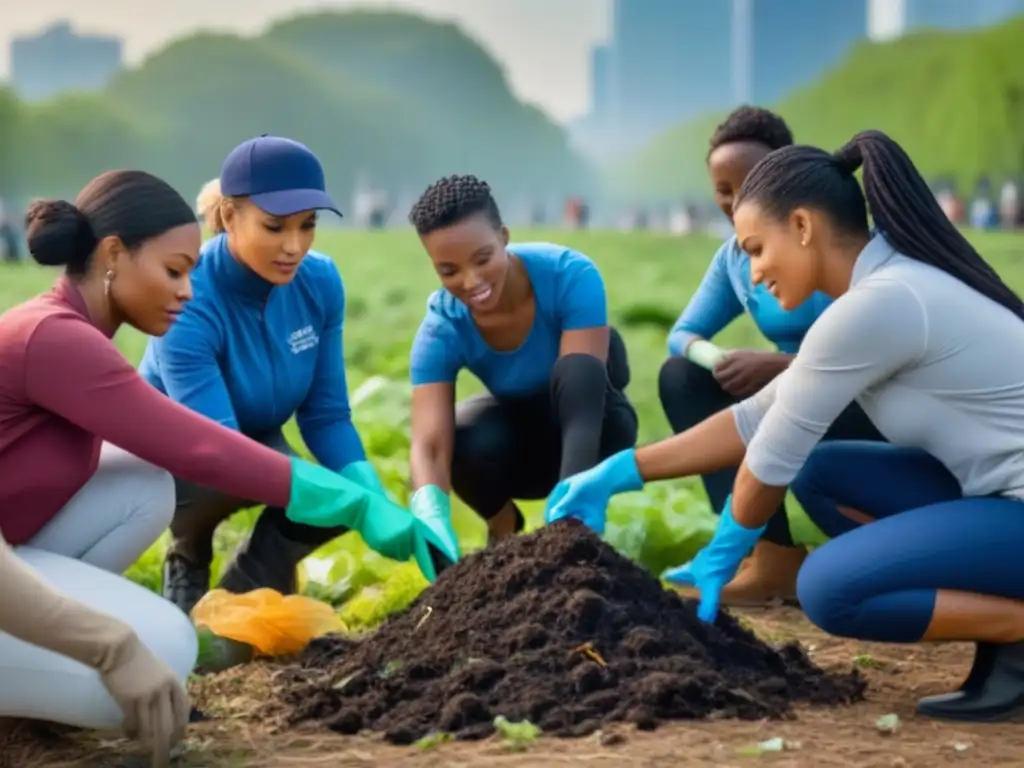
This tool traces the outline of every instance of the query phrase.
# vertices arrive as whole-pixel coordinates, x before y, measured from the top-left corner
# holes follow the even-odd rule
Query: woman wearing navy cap
[[[288,454],[292,452],[281,431],[294,414],[305,443],[319,463],[383,495],[384,489],[366,455],[351,418],[342,346],[345,298],[342,280],[331,258],[311,250],[320,209],[341,214],[326,191],[324,173],[317,157],[304,145],[286,138],[263,136],[242,143],[226,157],[217,186],[207,185],[200,199],[201,212],[216,235],[204,245],[198,267],[193,274],[194,298],[170,334],[150,341],[140,369],[146,379],[171,398],[208,417]],[[221,521],[254,503],[179,480],[171,543],[164,568],[164,595],[188,613],[209,587],[213,534]],[[343,528],[314,528],[287,519],[280,508],[267,507],[221,577],[220,587],[237,593],[268,586],[285,594],[294,590],[295,565],[314,550],[348,530]],[[407,560],[410,540],[428,541],[440,567],[459,558],[448,519],[383,520],[379,515],[366,519],[360,532],[369,545],[385,556]],[[418,557],[428,579],[436,577],[435,559]],[[418,537],[408,536],[409,525],[416,527]]]

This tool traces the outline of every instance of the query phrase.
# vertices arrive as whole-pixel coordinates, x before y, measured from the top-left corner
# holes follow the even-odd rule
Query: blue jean
[[[922,450],[875,442],[839,441],[818,444],[790,488],[810,518],[833,539],[810,554],[798,575],[797,594],[805,614],[818,627],[833,635],[878,642],[918,642],[923,636],[933,616],[937,590],[945,589],[1024,600],[1024,576],[1020,567],[1024,554],[1024,501],[1002,497],[963,497],[958,481],[938,460]],[[838,506],[854,509],[875,520],[866,524],[858,523],[840,513]]]

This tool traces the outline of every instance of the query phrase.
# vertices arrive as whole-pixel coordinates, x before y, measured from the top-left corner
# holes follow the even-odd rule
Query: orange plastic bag
[[[329,604],[300,595],[284,596],[275,590],[264,588],[242,594],[233,594],[221,589],[215,589],[206,594],[194,608],[192,615],[196,627],[205,627],[216,635],[250,645],[259,655],[274,656],[298,653],[315,637],[345,629],[343,623]]]

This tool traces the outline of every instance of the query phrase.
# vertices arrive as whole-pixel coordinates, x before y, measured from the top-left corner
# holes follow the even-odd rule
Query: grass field
[[[398,499],[408,498],[408,349],[430,291],[438,285],[436,277],[412,232],[325,232],[320,234],[315,247],[335,258],[345,281],[347,294],[346,357],[355,418],[370,457]],[[701,235],[683,238],[647,233],[532,231],[518,233],[521,240],[553,240],[576,248],[596,259],[605,276],[613,322],[622,330],[631,355],[632,381],[627,392],[640,412],[640,442],[658,440],[670,433],[657,399],[657,374],[665,355],[665,332],[695,289],[719,241]],[[608,539],[613,545],[655,571],[688,559],[709,535],[714,522],[699,484],[692,480],[659,484],[615,501],[609,516]],[[322,548],[303,565],[309,591],[341,605],[344,618],[354,626],[372,625],[413,598],[425,584],[412,564],[397,567],[366,549],[352,533]],[[992,233],[979,237],[979,247],[1014,287],[1024,291],[1024,238]],[[0,273],[0,309],[8,307],[45,289],[57,274],[33,265],[5,266]],[[163,544],[161,540],[132,568],[131,577],[152,588],[159,588]],[[471,550],[483,544],[485,527],[472,513],[456,504],[456,524],[465,549]],[[747,318],[740,318],[719,337],[726,346],[764,346],[763,340]],[[253,510],[220,526],[216,567],[251,523]],[[130,361],[139,361],[146,339],[132,329],[123,329],[116,340]],[[819,534],[795,511],[798,535],[813,542]],[[479,390],[480,384],[467,373],[459,383],[460,397]],[[538,525],[541,503],[527,504],[531,525]],[[292,423],[288,436],[301,448],[301,440]]]
[[[962,765],[966,750],[976,764],[1018,764],[1024,742],[1011,726],[950,726],[913,718],[913,702],[920,696],[956,687],[970,656],[963,644],[911,647],[845,641],[819,633],[795,610],[741,612],[758,635],[771,642],[800,640],[818,664],[846,669],[856,664],[869,680],[869,700],[852,708],[801,711],[798,719],[787,723],[727,721],[672,725],[652,734],[621,732],[621,740],[544,740],[522,754],[508,752],[500,741],[450,745],[428,752],[385,747],[371,737],[348,738],[281,731],[261,719],[260,707],[272,693],[273,669],[259,663],[193,682],[193,697],[214,720],[191,726],[181,766],[395,765],[483,767],[588,764],[596,766],[737,765],[766,761],[779,766],[829,765],[838,767]],[[355,417],[371,458],[398,499],[407,499],[408,346],[436,280],[413,235],[403,233],[323,233],[316,245],[337,259],[349,293],[346,350]],[[521,239],[551,239],[590,254],[602,268],[609,288],[612,316],[630,346],[633,379],[628,391],[641,416],[641,441],[657,440],[669,433],[657,401],[656,377],[665,353],[665,329],[692,294],[718,242],[706,237],[675,238],[650,234],[528,232]],[[695,481],[676,481],[613,502],[607,539],[653,570],[688,559],[709,534],[714,520]],[[342,616],[353,630],[371,626],[409,602],[425,584],[413,565],[394,566],[370,552],[351,534],[323,548],[305,566],[308,591],[339,604]],[[23,765],[142,765],[137,747],[110,736],[34,730],[26,724],[0,725],[0,764]],[[1024,237],[984,235],[976,243],[1013,287],[1024,292]],[[32,265],[0,268],[0,304],[4,309],[46,288],[56,275]],[[162,542],[158,542],[133,568],[130,576],[153,588],[159,587]],[[483,545],[484,527],[461,506],[455,520],[466,550]],[[249,511],[220,527],[218,547],[221,558],[245,531],[254,514]],[[750,323],[741,319],[721,336],[728,346],[757,346],[763,344]],[[127,329],[116,340],[131,360],[139,360],[145,341]],[[902,718],[899,736],[880,734],[877,721],[895,714]],[[762,754],[764,744],[784,742],[781,755]],[[480,387],[469,378],[459,386],[462,396]],[[805,524],[798,529],[805,539],[814,540],[814,529]],[[540,504],[532,504],[530,525],[538,525]]]

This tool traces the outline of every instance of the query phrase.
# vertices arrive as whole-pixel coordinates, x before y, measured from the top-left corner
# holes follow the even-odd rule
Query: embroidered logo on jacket
[[[301,353],[317,346],[320,339],[311,325],[306,326],[291,333],[288,338],[289,343],[292,353],[297,355]]]

